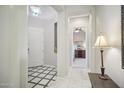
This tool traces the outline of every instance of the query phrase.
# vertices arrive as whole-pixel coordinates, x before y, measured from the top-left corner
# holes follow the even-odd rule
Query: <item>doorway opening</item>
[[[87,44],[86,37],[86,33],[85,28],[84,26],[84,30],[82,26],[81,28],[79,27],[75,29],[74,28],[73,35],[73,64],[71,65],[76,66],[80,67],[78,66],[85,67],[87,66],[86,53],[87,49],[86,48],[86,42]]]
[[[57,72],[56,67],[57,69],[57,13],[51,6],[47,5],[43,6],[44,5],[31,5],[30,7],[29,5],[28,24],[28,87],[31,88],[42,88],[51,87],[52,83],[54,82],[56,78]]]
[[[71,60],[71,66],[74,67],[84,68],[88,68],[89,63],[88,62],[89,49],[88,45],[89,41],[88,36],[89,31],[88,33],[89,27],[89,17],[88,15],[84,16],[85,15],[82,15],[78,16],[74,16],[69,18],[69,30],[70,30],[72,34],[71,35],[72,40],[71,41],[72,48],[71,53],[72,53]]]

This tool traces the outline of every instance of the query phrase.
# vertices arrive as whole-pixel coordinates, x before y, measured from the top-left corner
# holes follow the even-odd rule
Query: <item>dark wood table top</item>
[[[91,84],[93,88],[119,88],[119,87],[108,75],[109,79],[107,80],[103,80],[98,77],[100,74],[96,73],[88,73],[89,75],[89,79],[90,77]]]

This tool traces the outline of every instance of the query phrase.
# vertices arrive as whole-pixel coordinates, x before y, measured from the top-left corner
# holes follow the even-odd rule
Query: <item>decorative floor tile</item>
[[[32,72],[32,70],[28,70],[28,72]]]
[[[40,85],[37,84],[34,88],[44,88],[44,86]]]
[[[40,81],[39,84],[46,85],[47,84],[49,80],[45,79],[44,79]]]
[[[28,72],[28,75],[30,75],[34,73],[35,72]]]
[[[33,70],[33,68],[28,68],[28,70]]]
[[[28,82],[29,81],[35,77],[33,77],[29,76],[28,78]]]
[[[57,73],[55,68],[49,69],[52,67],[48,66],[50,67],[46,66],[38,66],[36,67],[32,67],[29,72],[30,76],[28,76],[28,87],[33,88],[31,87],[36,88],[85,88],[89,87],[87,88],[91,87],[91,85],[87,72],[88,74],[88,71],[83,69],[77,68],[70,68],[67,76],[64,77],[64,78],[56,76]],[[37,71],[31,71],[35,69]],[[49,73],[44,73],[44,72],[48,72]],[[30,73],[33,72],[33,74]],[[42,70],[41,72],[39,71]],[[33,76],[33,80],[32,78]],[[42,77],[39,77],[40,76]]]
[[[50,66],[48,67],[55,68],[55,66],[54,66]]]
[[[49,71],[45,71],[42,73],[47,73],[45,74],[49,73]]]
[[[36,76],[40,73],[35,73],[33,74],[32,75],[32,76]]]
[[[58,70],[55,69],[51,70],[56,72]]]
[[[41,69],[36,72],[41,72],[45,71]]]
[[[52,70],[54,68],[48,68],[48,70]]]
[[[57,77],[55,76],[54,75],[53,80],[56,80]]]
[[[41,67],[37,67],[37,69],[41,69]]]
[[[38,75],[38,77],[43,77],[47,74],[41,73],[43,74]]]
[[[50,74],[56,74],[56,72],[52,71],[51,70]]]
[[[31,88],[36,84],[30,83],[28,83],[28,87]]]
[[[48,68],[45,67],[41,69],[45,70]]]
[[[34,78],[34,79],[30,81],[36,83],[37,83],[42,79],[40,78]]]
[[[34,69],[31,71],[37,71],[39,69]]]
[[[56,70],[53,70],[55,69],[49,66],[45,66],[41,65],[40,66],[30,67],[28,69],[28,73],[29,71],[28,76],[29,74],[28,79],[28,87],[33,88],[31,87],[38,88],[45,88],[50,87],[46,85],[48,84],[51,85],[50,81],[51,82],[55,82],[56,81],[52,79],[54,76],[56,72]]]
[[[51,79],[53,76],[54,75],[47,75],[45,78]]]

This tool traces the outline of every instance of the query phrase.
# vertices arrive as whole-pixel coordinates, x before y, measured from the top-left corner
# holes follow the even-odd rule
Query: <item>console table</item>
[[[109,76],[109,79],[107,80],[102,80],[97,76],[101,74],[95,73],[89,73],[88,72],[89,76],[91,82],[92,88],[119,88],[119,87]]]

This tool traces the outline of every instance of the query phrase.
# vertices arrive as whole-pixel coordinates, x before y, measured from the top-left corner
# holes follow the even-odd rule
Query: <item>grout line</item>
[[[46,86],[48,86],[48,84],[52,81],[55,76],[56,76],[57,72],[56,72],[51,79],[47,82]]]
[[[38,83],[39,85],[39,82],[45,78],[53,69],[48,73],[39,81],[32,87],[34,88]],[[46,86],[45,84],[44,88]],[[48,68],[49,68],[49,67],[48,66]]]
[[[48,84],[50,81],[51,80],[54,81],[56,80],[44,78],[48,75],[51,75],[50,72],[56,68],[54,68],[45,66],[43,67],[44,66],[40,66],[44,68],[45,67],[47,67],[47,69],[42,69],[43,68],[39,69],[30,75],[28,75],[35,78],[33,78],[29,81],[27,82],[35,84],[32,88],[33,88],[37,85],[41,85],[44,86],[44,89],[47,85],[39,84],[39,82],[44,79],[50,80],[49,81],[46,83]],[[47,73],[43,73],[46,74],[44,77],[40,78],[41,80],[39,80],[36,84],[35,82],[31,82],[33,79],[38,78],[39,78],[38,76],[44,72],[46,71],[50,71]],[[37,73],[38,73],[38,70],[42,70],[40,69],[44,70],[36,76],[32,76],[32,74]],[[54,72],[56,72],[55,74],[51,74],[54,76],[52,78],[55,76],[57,72],[55,70]],[[52,68],[52,70],[48,70],[48,68]],[[36,69],[35,67],[34,69]]]
[[[35,78],[33,78],[28,82],[30,82],[37,77],[42,73],[48,69],[49,67],[48,68],[42,71],[42,72],[35,76],[32,76]],[[32,75],[31,73],[30,77]],[[37,73],[36,71],[35,73]],[[33,74],[34,74],[34,73],[33,72]],[[41,77],[41,79],[42,79],[42,78]]]

